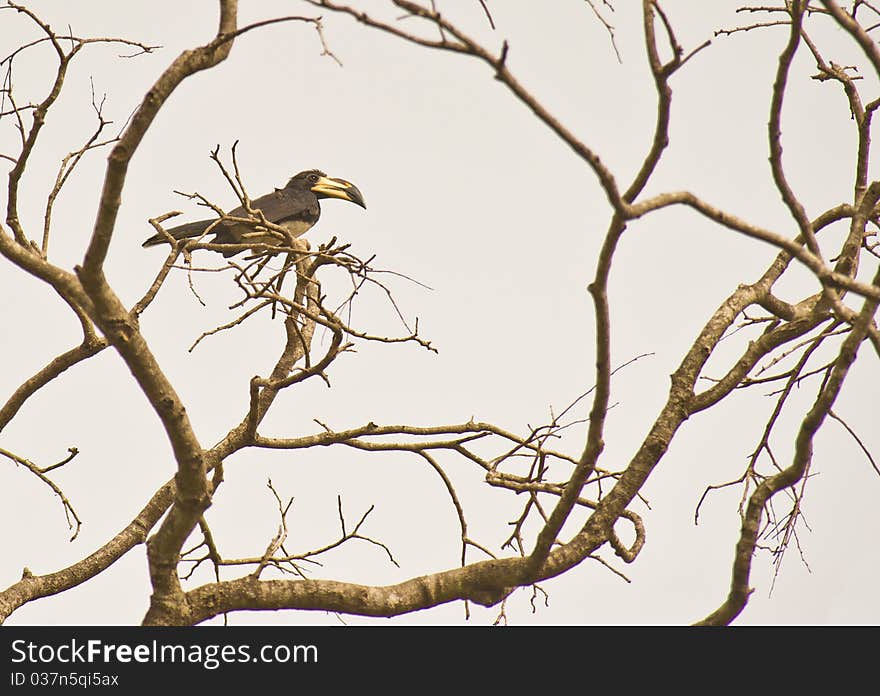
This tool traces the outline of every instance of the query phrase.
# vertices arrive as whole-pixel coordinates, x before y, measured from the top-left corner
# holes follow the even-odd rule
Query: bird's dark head
[[[336,198],[350,201],[366,209],[363,196],[357,187],[352,183],[342,179],[327,176],[324,172],[315,169],[300,172],[288,181],[287,187],[294,187],[312,191],[319,198]]]

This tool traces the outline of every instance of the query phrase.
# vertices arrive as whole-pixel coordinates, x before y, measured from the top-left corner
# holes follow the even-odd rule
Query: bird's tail
[[[202,220],[184,224],[166,231],[170,236],[177,240],[195,238],[203,234],[209,225],[216,220]],[[142,246],[147,247],[156,246],[168,242],[167,236],[157,233],[143,242]]]

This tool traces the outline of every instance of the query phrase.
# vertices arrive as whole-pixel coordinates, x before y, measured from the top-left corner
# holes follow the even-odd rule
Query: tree
[[[548,581],[637,567],[647,535],[646,507],[723,516],[739,528],[733,544],[714,526],[711,544],[726,555],[727,583],[712,585],[717,599],[704,607],[702,623],[727,625],[744,611],[755,584],[755,559],[779,572],[782,557],[803,532],[819,434],[832,429],[832,448],[818,457],[833,477],[857,448],[876,471],[859,413],[860,389],[875,384],[880,338],[874,319],[880,297],[876,236],[880,183],[871,180],[870,137],[880,54],[872,37],[877,10],[860,1],[847,11],[831,1],[743,9],[749,21],[686,41],[678,36],[690,10],[643,0],[641,25],[622,8],[586,2],[534,20],[565,26],[566,12],[586,23],[574,35],[608,32],[601,49],[609,68],[588,64],[574,74],[628,69],[654,85],[650,109],[639,94],[626,103],[589,92],[583,119],[615,127],[619,140],[603,145],[557,113],[560,94],[525,86],[535,65],[501,36],[507,11],[482,1],[454,9],[397,0],[374,12],[328,0],[305,2],[321,13],[239,19],[236,2],[220,0],[219,29],[209,41],[182,51],[153,82],[119,131],[112,131],[101,90],[90,86],[94,129],[49,178],[44,160],[53,123],[83,55],[123,46],[125,70],[159,48],[138,38],[92,38],[54,28],[29,7],[9,2],[3,20],[36,32],[4,57],[3,158],[9,165],[5,225],[0,230],[7,282],[30,295],[50,290],[81,329],[80,341],[30,373],[17,358],[4,362],[15,383],[0,411],[0,431],[46,402],[44,395],[97,361],[103,371],[86,377],[87,393],[62,396],[65,411],[92,410],[94,434],[53,465],[38,465],[33,429],[0,452],[19,467],[7,489],[28,474],[59,497],[75,540],[83,520],[68,485],[97,488],[109,505],[116,467],[135,479],[165,469],[137,457],[158,418],[174,465],[172,478],[124,492],[147,500],[116,534],[103,524],[97,548],[62,569],[26,571],[0,594],[3,619],[28,603],[100,579],[131,554],[146,554],[152,595],[128,586],[130,602],[144,601],[147,624],[191,624],[243,610],[304,609],[368,616],[395,616],[454,602],[489,607],[500,622],[519,587],[533,606],[546,595]],[[406,307],[413,292],[426,294],[409,268],[386,268],[370,242],[351,243],[348,227],[309,242],[294,240],[250,208],[254,166],[247,163],[264,113],[278,151],[345,130],[315,99],[296,99],[332,69],[351,81],[377,79],[338,49],[364,31],[342,21],[346,14],[377,33],[389,69],[429,49],[459,56],[456,67],[493,82],[531,113],[508,156],[523,184],[520,195],[479,201],[499,219],[487,229],[462,216],[468,202],[444,195],[430,213],[421,197],[406,231],[416,236],[438,217],[446,228],[425,246],[468,300],[455,307],[453,335],[471,348],[466,374],[450,390],[455,411],[472,413],[478,398],[460,388],[490,369],[477,355],[493,355],[505,366],[511,396],[527,403],[530,383],[549,379],[553,360],[575,390],[538,425],[506,427],[476,417],[426,422],[422,414],[440,398],[394,367],[405,349],[432,355],[438,342]],[[152,257],[136,248],[145,217],[159,234],[175,211],[158,214],[144,181],[160,178],[167,191],[183,177],[169,161],[143,160],[173,127],[189,137],[210,126],[216,110],[241,111],[249,128],[210,152],[228,192],[186,194],[220,216],[239,203],[279,241],[221,261],[204,238],[173,244],[161,267],[136,288]],[[701,173],[692,163],[682,186],[673,153],[695,149],[696,136],[677,131],[672,85],[716,51],[724,52],[691,93],[722,120],[743,110],[764,123],[764,153],[718,203],[701,191]],[[822,138],[842,138],[848,153],[818,171],[792,173],[791,163],[822,143],[788,140],[789,102],[802,99],[808,85],[837,120],[821,128]],[[314,75],[296,71],[296,64],[243,65],[244,74],[222,72],[235,58],[232,48],[254,35],[304,43],[304,29],[318,30],[312,49],[322,60]],[[777,58],[759,73],[770,89],[762,112],[729,98],[718,63],[747,57],[763,40]],[[735,242],[744,257],[686,240],[665,241],[641,263],[626,242],[634,236],[668,236],[670,226]],[[722,422],[696,460],[710,470],[691,477],[672,446],[713,412]],[[546,293],[571,294],[562,281],[572,267],[587,286],[592,310],[551,322]],[[366,452],[357,462],[399,475],[363,474],[376,501],[352,513],[349,460],[326,452]],[[440,108],[423,72],[405,86],[408,101],[385,112],[403,121]],[[195,337],[194,356],[211,340],[222,347],[168,370],[162,351],[182,353],[181,331],[193,315],[215,323]],[[467,163],[452,171],[474,191],[489,190],[504,166],[473,150]],[[5,342],[57,341],[54,307],[38,315],[39,332],[8,322]],[[234,505],[235,490],[251,485],[262,467],[271,469],[267,509]],[[551,232],[556,192],[589,201],[587,219],[564,218],[561,238]],[[665,387],[651,351],[664,350],[683,324],[690,335]],[[201,73],[220,75],[194,113],[175,110],[175,100]],[[421,169],[394,182],[404,194],[442,186],[436,166],[426,158]],[[521,158],[547,147],[566,151],[564,175]],[[97,201],[73,217],[57,212],[75,184]],[[646,328],[638,350],[625,353],[615,343],[628,323]],[[652,494],[649,482],[666,469],[686,496]],[[632,410],[616,423],[613,412],[634,402],[654,410],[643,433]],[[193,404],[206,397],[216,410],[217,422],[196,426]],[[269,509],[277,532],[266,541],[247,525]],[[107,412],[131,409],[121,451]],[[395,549],[411,533],[426,560],[401,561]],[[277,483],[290,463],[306,468],[293,495]],[[366,549],[396,580],[382,584],[359,558]],[[406,422],[373,415],[387,390]],[[36,416],[42,445],[58,448],[54,422]],[[54,56],[54,73],[39,83],[31,56]],[[399,148],[364,137],[365,161]],[[711,298],[704,282],[738,277],[727,293]],[[392,210],[387,198],[367,214],[378,230]],[[618,385],[653,362],[653,376],[622,390]],[[370,525],[383,509],[400,513],[379,533]],[[451,120],[473,94],[458,94],[443,113]],[[318,480],[334,470],[338,495],[328,497]],[[709,316],[691,315],[691,300],[711,301]],[[123,218],[132,196],[150,215]],[[519,349],[535,358],[510,366],[504,354]],[[586,268],[580,262],[585,237],[596,244]],[[560,82],[565,97],[580,99],[578,83]],[[505,312],[512,318],[505,335],[491,336]],[[325,557],[338,564],[335,573],[313,572]],[[374,379],[375,364],[387,371],[358,394],[357,381]],[[709,153],[708,169],[724,171],[726,160]],[[648,64],[630,59],[636,37]],[[344,424],[351,400],[363,419]],[[736,142],[741,133],[719,129],[716,138]],[[408,472],[417,461],[435,484]],[[112,256],[119,243],[136,249],[130,256]],[[354,131],[360,114],[347,113],[342,122]],[[317,136],[307,124],[316,113],[323,123]],[[356,386],[340,396],[336,383],[347,380]],[[93,153],[109,151],[101,173]],[[226,549],[239,545],[253,550],[233,557]],[[31,546],[42,567],[53,561]],[[509,264],[511,249],[528,262]],[[617,72],[615,89],[631,89]],[[505,227],[511,210],[520,227]]]

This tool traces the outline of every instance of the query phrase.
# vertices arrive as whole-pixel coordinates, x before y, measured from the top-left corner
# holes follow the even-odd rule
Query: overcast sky
[[[238,203],[208,156],[218,143],[224,152],[236,141],[244,181],[253,197],[280,185],[301,169],[316,168],[356,183],[368,208],[325,201],[320,223],[308,234],[313,246],[335,235],[359,255],[427,286],[388,276],[400,309],[440,351],[435,355],[412,345],[358,345],[358,352],[341,357],[329,373],[332,387],[313,379],[280,398],[263,428],[267,435],[315,433],[315,419],[339,429],[368,423],[435,424],[482,420],[522,433],[558,412],[594,384],[593,313],[586,289],[611,212],[592,172],[476,61],[408,45],[326,12],[324,38],[343,66],[324,55],[314,28],[303,24],[274,25],[240,37],[226,63],[188,79],[169,99],[132,161],[106,271],[116,291],[130,305],[144,292],[165,257],[161,249],[141,249],[149,218],[176,208],[193,220],[204,212],[173,191],[197,191],[229,209]],[[71,544],[60,503],[43,484],[7,460],[0,460],[1,585],[16,581],[25,565],[37,574],[58,570],[92,552],[126,524],[176,468],[162,428],[117,355],[110,350],[70,371],[34,397],[0,436],[0,445],[45,466],[77,446],[81,454],[56,476],[85,523]],[[768,390],[736,393],[721,407],[689,419],[643,491],[652,507],[634,506],[647,525],[647,544],[630,567],[606,550],[600,555],[631,580],[630,584],[590,560],[543,586],[550,600],[532,613],[529,589],[519,590],[507,604],[510,623],[689,623],[714,610],[726,595],[738,523],[739,488],[710,496],[695,527],[693,510],[706,486],[739,477],[775,403]],[[374,545],[355,544],[327,557],[314,576],[382,585],[457,566],[460,552],[456,516],[439,478],[418,457],[322,450],[236,454],[208,516],[224,555],[259,556],[276,531],[277,513],[266,480],[294,501],[289,548],[306,549],[334,540],[338,493],[350,522],[375,505],[364,531],[392,548],[399,570]],[[667,396],[669,377],[705,320],[738,283],[753,282],[774,257],[774,248],[712,226],[685,211],[668,211],[631,225],[621,244],[610,285],[614,365],[651,353],[615,375],[602,467],[625,467]],[[618,2],[613,21],[621,62],[585,2],[536,3],[521,1],[489,2],[498,30],[491,31],[478,3],[441,3],[464,28],[493,48],[509,40],[512,71],[624,181],[631,179],[650,143],[656,107],[636,3]],[[767,166],[766,127],[773,73],[788,31],[777,28],[718,38],[675,77],[671,146],[647,192],[687,189],[757,224],[795,235]],[[792,546],[774,583],[770,554],[759,553],[750,583],[757,589],[738,623],[875,623],[877,496],[880,482],[858,447],[836,422],[818,436],[797,550]],[[163,47],[151,55],[120,60],[118,47],[87,47],[74,64],[22,184],[21,218],[33,237],[40,237],[42,213],[60,159],[91,133],[90,79],[114,128],[120,128],[157,76],[181,50],[209,40],[216,29],[216,2],[93,2],[28,4],[60,32],[68,23],[79,36],[122,36]],[[177,272],[142,319],[143,333],[183,399],[200,441],[210,446],[242,417],[250,376],[268,373],[283,340],[282,324],[267,315],[187,350],[199,334],[229,320],[238,293],[228,273],[195,277],[203,308]],[[801,50],[784,113],[785,162],[790,181],[811,215],[851,199],[854,129],[840,88],[810,79],[816,67]],[[48,288],[4,262],[0,266],[0,399],[4,400],[24,379],[80,340],[78,322]],[[144,547],[139,547],[83,587],[21,607],[9,620],[12,624],[139,623],[150,595]],[[50,259],[68,269],[80,261],[94,222],[106,155],[88,156],[57,202]],[[481,473],[467,462],[445,459],[469,513],[472,537],[497,550],[523,501],[483,485]],[[877,358],[864,350],[835,409],[877,451]],[[680,0],[663,4],[685,50],[742,21],[731,2],[689,4]],[[14,83],[22,101],[42,99],[52,74],[52,52],[43,48],[17,58]],[[356,302],[351,323],[372,333],[406,333],[382,293],[373,291]],[[775,439],[777,457],[790,462],[792,433],[816,392],[810,382],[794,398]],[[339,623],[330,613],[237,613],[229,623]],[[241,23],[293,13],[319,14],[303,3],[241,2]],[[39,35],[21,16],[0,12],[0,54]],[[828,59],[847,66],[860,60],[839,31],[818,32]],[[463,605],[451,604],[394,620],[421,623],[462,623]],[[819,288],[801,270],[780,286],[796,302]],[[708,372],[719,376],[745,343],[733,337]],[[576,426],[556,446],[576,455],[583,448],[584,426]],[[13,152],[16,133],[7,118],[0,123],[0,152]],[[499,610],[474,607],[470,623],[491,624]],[[876,78],[866,72],[860,84],[868,100],[877,96]],[[344,290],[338,279],[326,278],[328,293]],[[346,616],[351,624],[386,621]]]

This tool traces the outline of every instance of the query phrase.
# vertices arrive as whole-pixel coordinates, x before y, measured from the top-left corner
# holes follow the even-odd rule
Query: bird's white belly
[[[297,237],[303,234],[313,226],[313,223],[300,220],[292,220],[281,223],[280,226],[290,233],[293,237]]]

